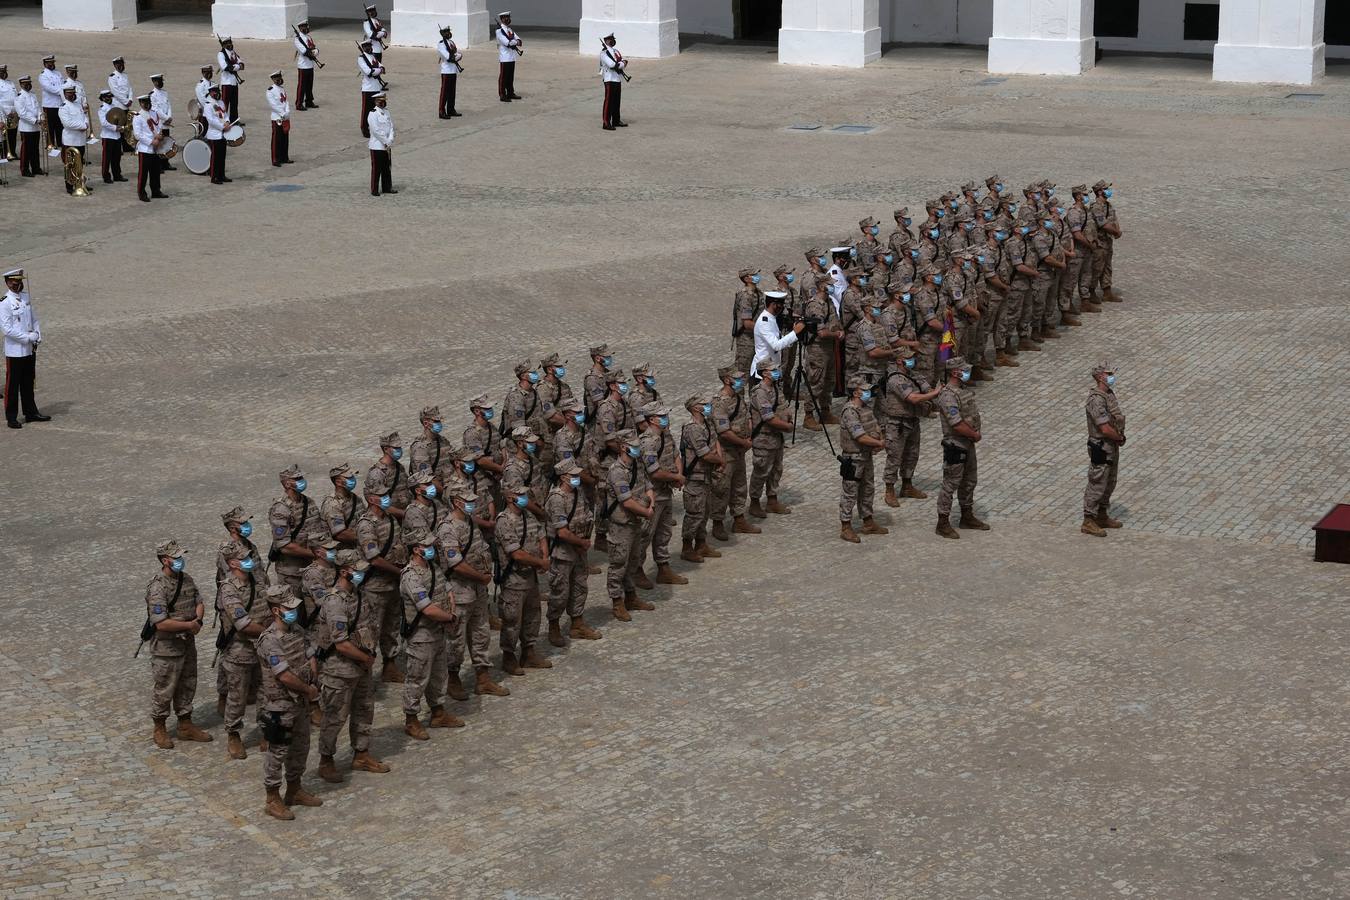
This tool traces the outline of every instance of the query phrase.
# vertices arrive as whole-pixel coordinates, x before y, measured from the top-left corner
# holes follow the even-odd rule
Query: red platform
[[[1336,562],[1350,564],[1350,504],[1338,504],[1313,526],[1316,536],[1314,559],[1318,561]]]

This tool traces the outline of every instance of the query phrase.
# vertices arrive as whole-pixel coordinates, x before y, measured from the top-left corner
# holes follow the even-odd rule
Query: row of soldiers
[[[791,429],[790,413],[779,404],[764,415],[746,395],[746,375],[730,367],[719,369],[717,390],[685,399],[689,420],[676,435],[652,365],[639,365],[624,374],[603,344],[592,348],[580,396],[574,394],[558,355],[515,366],[516,383],[498,405],[485,395],[472,399],[459,445],[450,444],[438,406],[421,410],[419,436],[406,446],[397,431],[379,437],[380,457],[363,473],[345,464],[330,469],[331,494],[316,503],[305,474],[295,465],[279,474],[283,494],[267,512],[271,543],[265,558],[254,543],[251,516],[239,506],[221,516],[227,534],[216,553],[217,693],[230,758],[246,759],[243,732],[246,707],[257,700],[268,814],[290,819],[292,807],[321,802],[302,787],[312,723],[320,728],[320,778],[342,782],[334,757],[340,731],[348,729],[355,770],[387,772],[388,766],[369,752],[375,679],[401,686],[406,734],[428,740],[428,729],[465,724],[446,709],[447,699],[507,695],[489,663],[489,634],[498,629],[502,672],[511,677],[553,665],[541,649],[543,619],[551,646],[602,638],[584,619],[591,549],[608,554],[607,592],[613,619],[630,623],[634,612],[655,609],[637,590],[688,582],[671,568],[675,490],[683,491],[682,560],[695,564],[722,556],[708,538],[761,532],[745,517],[789,513],[776,497],[784,432]],[[143,638],[151,643],[153,740],[162,749],[174,746],[165,721],[174,712],[179,740],[212,740],[191,718],[197,668],[195,636],[205,623],[204,605],[176,540],[157,547],[160,570],[149,584]],[[748,502],[747,456],[753,454],[756,472],[773,472],[766,505],[757,496],[771,481],[760,477]],[[460,677],[466,656],[474,673],[469,684]],[[764,383],[775,390],[782,373],[775,368]],[[496,594],[496,615],[489,607],[489,589]]]

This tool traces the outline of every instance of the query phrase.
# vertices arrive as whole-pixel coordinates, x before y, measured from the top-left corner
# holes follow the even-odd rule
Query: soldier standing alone
[[[151,643],[153,682],[152,699],[152,718],[154,725],[154,743],[161,749],[171,749],[175,745],[166,730],[165,723],[171,704],[177,716],[177,737],[187,741],[208,742],[213,738],[191,722],[191,715],[197,680],[197,660],[195,636],[202,628],[204,609],[194,581],[185,571],[185,553],[176,541],[170,540],[159,545],[155,551],[162,568],[150,582],[146,590],[147,627],[152,628]]]
[[[1109,364],[1101,363],[1092,370],[1095,385],[1087,397],[1086,408],[1090,465],[1087,486],[1084,496],[1084,514],[1081,532],[1095,536],[1105,536],[1105,529],[1121,528],[1121,523],[1109,515],[1110,500],[1116,484],[1120,449],[1125,443],[1125,418],[1113,390],[1115,375]]]
[[[936,398],[943,429],[943,483],[937,502],[938,522],[935,531],[940,536],[956,540],[960,536],[951,526],[949,520],[953,496],[957,496],[962,510],[958,527],[989,531],[989,526],[974,515],[974,491],[977,481],[976,445],[982,438],[980,414],[973,392],[965,387],[971,376],[971,368],[961,356],[955,356],[947,360],[945,367],[948,380]]]

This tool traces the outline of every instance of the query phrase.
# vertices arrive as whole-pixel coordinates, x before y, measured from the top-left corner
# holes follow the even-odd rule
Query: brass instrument
[[[82,197],[87,196],[91,193],[84,175],[84,158],[77,147],[65,147],[62,152],[63,167],[65,182],[73,188],[72,195]]]
[[[134,132],[132,126],[133,117],[129,110],[114,106],[108,111],[107,120],[119,130],[124,150],[134,151],[135,145]]]
[[[45,177],[49,172],[48,158],[59,155],[60,151],[53,143],[46,114],[46,109],[41,109],[39,117],[40,144],[43,148],[42,157],[42,172]]]
[[[0,145],[3,145],[6,159],[13,161],[18,159],[15,147],[9,145],[8,138],[9,131],[13,129],[17,129],[19,122],[19,118],[16,111],[11,111],[6,118],[4,125],[4,132],[0,137]]]

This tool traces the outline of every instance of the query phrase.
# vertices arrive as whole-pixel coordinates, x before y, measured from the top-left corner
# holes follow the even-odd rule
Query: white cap
[[[163,73],[157,73],[149,76],[150,80],[163,80],[164,78]]]
[[[6,278],[23,277],[25,271],[21,268],[16,268],[4,273],[1,277]]]

